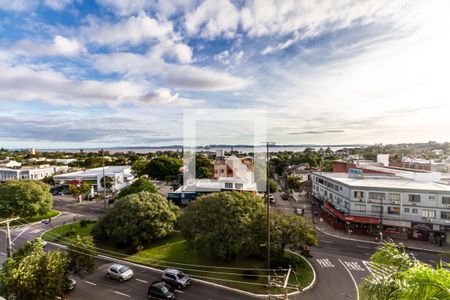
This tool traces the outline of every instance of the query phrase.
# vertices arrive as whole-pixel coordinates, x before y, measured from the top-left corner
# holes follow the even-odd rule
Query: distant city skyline
[[[449,1],[370,0],[366,1],[320,1],[311,6],[308,0],[252,1],[172,1],[64,0],[0,1],[0,148],[75,148],[151,146],[182,144],[183,110],[187,108],[244,109],[263,109],[267,111],[268,139],[281,144],[323,144],[327,145],[426,142],[432,140],[445,143],[450,137],[448,73],[450,66],[450,36],[444,32],[450,26]],[[198,144],[251,144],[242,124],[208,124],[203,135],[199,136]]]

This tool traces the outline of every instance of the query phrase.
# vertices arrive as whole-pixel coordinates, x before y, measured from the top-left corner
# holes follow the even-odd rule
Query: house
[[[254,181],[254,165],[252,157],[248,157],[238,158],[237,156],[233,155],[226,157],[223,154],[223,150],[218,150],[216,153],[216,157],[214,163],[214,169],[213,178],[218,179],[224,177],[232,177],[245,179],[250,182]]]

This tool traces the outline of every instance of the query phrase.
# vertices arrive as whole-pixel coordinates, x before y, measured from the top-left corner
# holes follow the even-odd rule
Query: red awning
[[[334,208],[327,202],[324,204],[324,208],[332,214],[340,219],[345,222],[352,222],[366,224],[375,224],[375,225],[380,223],[380,220],[377,218],[367,217],[357,216],[345,215],[338,211]]]

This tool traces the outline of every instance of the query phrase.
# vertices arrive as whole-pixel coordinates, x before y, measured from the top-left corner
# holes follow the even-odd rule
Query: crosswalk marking
[[[394,271],[393,268],[392,268],[368,261],[363,261],[363,263],[367,268],[372,275],[376,278],[384,278],[388,276]]]
[[[316,259],[317,262],[321,267],[326,268],[332,268],[336,267],[332,263],[328,258],[324,258],[322,259]]]
[[[38,233],[45,230],[46,229],[35,229],[31,231],[29,232],[31,233]]]
[[[365,271],[365,269],[361,266],[360,266],[358,262],[354,261],[344,261],[344,263],[347,267],[348,268],[353,271]]]

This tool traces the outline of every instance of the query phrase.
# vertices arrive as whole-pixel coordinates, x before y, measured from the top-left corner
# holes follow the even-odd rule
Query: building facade
[[[324,219],[336,228],[340,228],[352,232],[366,233],[376,235],[382,233],[410,239],[423,240],[439,243],[450,242],[450,186],[439,182],[427,181],[402,177],[395,175],[371,174],[364,174],[359,170],[350,170],[350,173],[324,173],[316,172],[312,174],[313,187],[312,194],[321,204]]]
[[[51,176],[57,172],[57,168],[52,166],[43,165],[41,166],[32,167],[12,168],[0,168],[0,181],[13,180],[24,180],[28,179],[35,180],[41,180],[46,177]]]

